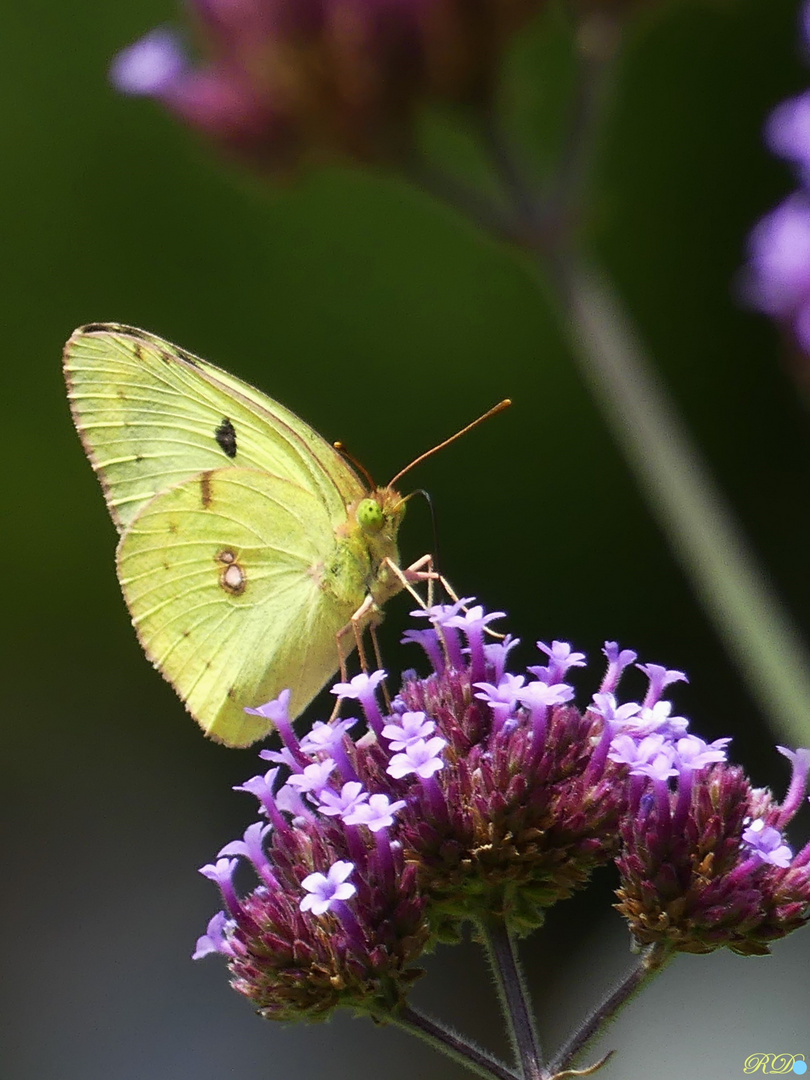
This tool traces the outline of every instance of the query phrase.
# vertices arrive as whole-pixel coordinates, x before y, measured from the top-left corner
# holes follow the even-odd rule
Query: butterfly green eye
[[[370,532],[377,532],[382,529],[384,522],[384,515],[381,507],[375,499],[371,498],[366,498],[361,500],[357,507],[356,516],[356,520],[363,530]]]

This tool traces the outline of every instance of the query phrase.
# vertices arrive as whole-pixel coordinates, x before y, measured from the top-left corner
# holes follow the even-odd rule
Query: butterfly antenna
[[[388,486],[393,487],[406,473],[431,456],[452,443],[488,419],[503,411],[512,404],[511,399],[504,399],[496,405],[458,431],[453,435],[430,449],[416,458],[393,477]],[[340,448],[341,453],[345,455],[345,450]],[[334,445],[339,449],[339,444]]]
[[[367,481],[369,491],[374,491],[376,486],[370,473],[360,461],[352,455],[341,441],[335,441],[332,445],[363,477]]]

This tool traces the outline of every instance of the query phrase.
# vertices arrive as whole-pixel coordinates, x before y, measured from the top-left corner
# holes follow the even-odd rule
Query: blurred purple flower
[[[764,134],[766,143],[773,153],[794,164],[802,187],[758,222],[748,240],[747,263],[740,277],[741,298],[751,307],[776,319],[802,354],[810,355],[810,90],[777,105],[768,118]],[[806,56],[810,60],[810,1],[802,6],[800,28]]]
[[[766,124],[765,135],[766,142],[773,153],[799,165],[801,178],[806,182],[810,177],[810,91],[803,94],[782,103],[773,111]]]
[[[122,51],[115,57],[110,68],[110,80],[117,89],[125,94],[135,96],[160,96],[171,91],[172,86],[177,84],[186,71],[187,61],[178,37],[173,31],[165,28],[157,28],[135,43]]]
[[[796,192],[757,224],[749,239],[747,264],[742,283],[744,297],[751,306],[780,320],[795,337],[803,351],[810,353],[810,199],[803,193]]]
[[[497,67],[510,35],[543,5],[544,0],[482,0],[472,6],[467,0],[191,0],[190,8],[199,30],[203,60],[196,66],[187,62],[176,38],[169,30],[155,30],[117,56],[111,67],[111,81],[121,92],[155,97],[188,125],[260,170],[285,174],[306,164],[332,160],[399,161],[409,153],[417,110],[429,100],[485,104],[491,96]]]

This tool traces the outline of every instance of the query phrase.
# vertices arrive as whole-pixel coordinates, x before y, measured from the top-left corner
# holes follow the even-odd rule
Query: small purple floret
[[[343,821],[348,825],[364,825],[374,832],[391,827],[394,823],[396,813],[407,805],[405,800],[396,800],[392,802],[386,794],[378,793],[370,796],[367,803],[359,803],[352,812],[343,816]]]
[[[658,703],[662,692],[669,685],[678,681],[688,681],[687,676],[679,670],[667,669],[661,665],[649,663],[636,665],[647,677],[649,681],[648,691],[642,704],[644,708],[652,708]]]
[[[256,708],[245,707],[244,711],[249,714],[256,715],[269,720],[277,725],[289,723],[289,703],[292,692],[288,689],[283,689],[276,698]]]
[[[227,918],[224,912],[219,911],[209,921],[205,935],[198,938],[192,958],[196,960],[216,952],[229,958],[237,954],[228,938],[228,931],[234,928],[235,923]]]
[[[636,661],[637,653],[632,650],[621,650],[615,641],[606,641],[603,650],[608,662],[608,667],[600,688],[601,693],[615,693],[624,670]]]
[[[342,743],[344,737],[358,721],[354,718],[346,718],[327,723],[316,721],[309,732],[301,739],[300,745],[302,752],[308,755],[319,753],[331,754],[335,746]]]
[[[447,740],[437,736],[426,740],[421,738],[407,745],[403,751],[393,756],[386,770],[389,775],[396,779],[400,779],[410,774],[415,774],[425,780],[444,767],[444,762],[441,756],[441,751],[447,744]]]
[[[792,763],[792,775],[788,792],[782,804],[776,824],[783,829],[793,818],[802,804],[803,799],[807,789],[808,774],[810,770],[810,749],[800,748],[794,751],[778,745],[777,750]]]
[[[594,694],[591,709],[603,717],[606,722],[618,728],[631,727],[635,722],[641,707],[637,702],[629,702],[619,705],[613,693],[598,692]]]
[[[356,893],[356,887],[347,880],[354,870],[354,865],[349,861],[338,860],[328,869],[327,876],[317,871],[304,878],[301,884],[308,894],[301,899],[299,907],[303,911],[311,911],[316,915],[321,915],[327,912],[336,902],[348,899]]]
[[[442,671],[444,667],[444,659],[439,635],[433,627],[426,629],[410,629],[405,631],[401,640],[401,644],[412,643],[419,644],[424,650],[429,661],[436,671]]]
[[[494,667],[493,677],[496,681],[500,681],[504,674],[510,651],[520,644],[520,639],[507,634],[505,638],[501,641],[488,642],[484,647],[486,662]]]
[[[573,667],[584,667],[586,663],[586,657],[584,653],[574,651],[569,643],[561,641],[553,640],[551,647],[541,641],[536,642],[537,647],[549,657],[549,664],[545,666],[533,666],[528,669],[541,681],[551,684],[563,682],[569,669]]]
[[[435,729],[435,722],[427,718],[424,712],[412,712],[404,711],[398,719],[398,723],[385,725],[382,729],[382,736],[388,740],[390,750],[400,751],[418,740],[424,740],[430,737]]]
[[[346,683],[335,683],[330,691],[338,697],[362,700],[369,695],[374,693],[376,689],[386,677],[386,673],[383,669],[370,673],[360,673]]]
[[[319,793],[319,811],[326,816],[339,816],[345,818],[367,801],[369,796],[359,781],[351,781],[342,785],[341,791],[337,792],[325,786]]]
[[[725,761],[727,756],[725,749],[731,741],[730,737],[722,738],[708,744],[703,740],[692,734],[679,739],[675,744],[676,755],[675,762],[680,770],[690,770],[694,771],[706,768],[711,764]]]
[[[473,684],[477,689],[475,697],[489,705],[492,710],[496,725],[500,728],[507,722],[510,716],[514,711],[519,699],[519,692],[523,689],[525,682],[525,676],[504,673],[497,685],[486,682],[477,682]]]
[[[790,865],[793,855],[791,848],[783,842],[782,834],[776,829],[766,825],[762,819],[756,819],[744,831],[742,835],[742,841],[750,850],[750,855],[761,863],[781,867],[786,867]]]
[[[287,781],[287,785],[293,788],[300,793],[311,793],[318,796],[329,783],[335,767],[335,761],[331,758],[326,758],[321,761],[310,764],[299,773],[292,774]]]

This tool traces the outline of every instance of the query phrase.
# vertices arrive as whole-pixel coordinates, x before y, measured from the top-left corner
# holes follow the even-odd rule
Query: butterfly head
[[[405,501],[399,493],[390,487],[377,488],[370,494],[359,501],[354,511],[355,520],[362,531],[369,538],[380,536],[395,537],[405,511]]]

